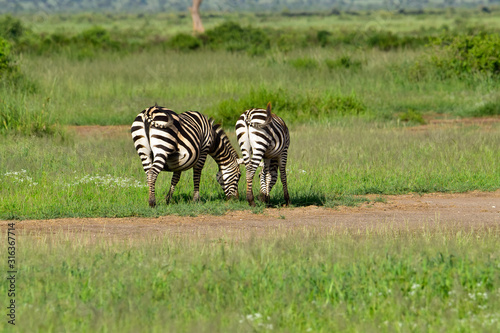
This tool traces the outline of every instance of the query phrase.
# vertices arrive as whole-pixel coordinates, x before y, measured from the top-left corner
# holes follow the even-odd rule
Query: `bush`
[[[459,35],[452,37],[447,36],[433,40],[434,52],[431,58],[431,62],[441,71],[447,76],[456,76],[463,77],[464,75],[481,73],[490,76],[498,76],[500,73],[500,34],[479,33],[475,35]]]
[[[253,28],[249,26],[244,28],[234,22],[226,22],[212,29],[207,30],[205,35],[201,37],[207,45],[215,49],[219,49],[221,48],[232,52],[241,51],[246,51],[253,55],[262,54],[270,48],[270,40],[267,34],[261,29],[257,28]]]
[[[317,38],[318,42],[321,47],[325,47],[330,41],[331,34],[329,31],[323,30],[321,30],[317,32]]]
[[[108,31],[102,27],[96,26],[82,32],[74,38],[75,41],[86,46],[91,46],[95,48],[111,50],[116,50],[120,48],[120,44],[116,41],[112,39]]]
[[[226,127],[233,126],[240,115],[246,110],[252,108],[265,108],[268,102],[272,103],[273,112],[278,112],[281,110],[286,110],[285,113],[292,109],[296,109],[295,103],[291,100],[283,89],[279,89],[275,91],[270,91],[262,87],[255,90],[253,89],[247,94],[238,99],[231,98],[220,102],[212,113],[217,115],[216,120]]]
[[[11,78],[18,73],[18,68],[16,64],[14,64],[13,60],[10,54],[11,46],[9,42],[4,39],[0,37],[0,80],[3,81]]]
[[[324,115],[334,115],[334,114],[342,116],[354,115],[358,115],[363,114],[366,110],[365,105],[357,99],[354,93],[346,96],[339,95],[341,96],[333,95],[327,95],[322,101],[322,108]]]
[[[264,108],[268,102],[272,103],[272,111],[282,117],[287,123],[315,121],[329,119],[333,117],[353,116],[357,116],[365,113],[366,109],[365,105],[357,99],[354,93],[346,96],[327,93],[324,95],[301,95],[299,94],[291,95],[282,89],[271,91],[263,87],[261,87],[238,99],[231,98],[220,102],[211,113],[216,115],[216,120],[226,127],[232,127],[240,115],[246,110],[252,108]]]
[[[7,15],[0,20],[0,36],[8,40],[16,41],[20,39],[24,33],[25,29],[20,20],[13,17],[9,15]]]
[[[180,33],[171,38],[167,43],[167,45],[171,48],[181,51],[186,51],[198,49],[201,45],[201,41],[197,38],[191,35]]]

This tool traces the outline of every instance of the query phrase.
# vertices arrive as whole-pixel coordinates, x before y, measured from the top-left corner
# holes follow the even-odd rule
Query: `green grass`
[[[293,206],[322,205],[333,207],[339,205],[355,205],[365,200],[362,196],[366,194],[392,194],[438,192],[463,192],[475,190],[492,191],[497,189],[500,182],[500,153],[497,148],[500,138],[499,123],[488,131],[472,126],[412,131],[405,127],[397,127],[357,120],[349,122],[343,120],[327,125],[304,125],[291,127],[291,143],[287,168],[290,195]],[[68,134],[66,139],[14,136],[10,145],[0,145],[0,219],[51,218],[69,216],[156,216],[170,214],[192,215],[203,214],[223,214],[229,210],[249,209],[244,198],[245,187],[244,176],[240,182],[240,200],[225,202],[223,193],[215,178],[217,167],[210,157],[203,172],[200,192],[202,203],[192,204],[192,171],[184,173],[177,187],[172,204],[167,206],[164,201],[172,173],[162,172],[157,182],[158,208],[148,208],[146,178],[126,127],[122,134],[111,136],[107,135],[78,137]],[[283,204],[283,191],[279,180],[271,194],[271,205]],[[235,147],[234,132],[228,132]]]
[[[289,105],[278,105],[273,109],[278,113],[295,112],[289,121],[303,122],[311,112],[326,107],[324,114],[315,117],[325,121],[335,115],[335,107],[325,102],[328,98],[356,96],[356,103],[363,105],[365,117],[394,120],[398,114],[412,109],[421,113],[440,113],[455,117],[461,116],[473,108],[478,102],[498,99],[498,82],[490,80],[463,81],[458,79],[440,80],[429,77],[413,82],[406,73],[412,69],[410,60],[420,56],[421,52],[383,52],[375,50],[365,52],[363,70],[344,68],[330,71],[324,61],[333,57],[332,53],[326,49],[316,48],[306,51],[298,51],[285,55],[277,53],[264,57],[255,58],[242,54],[233,54],[225,52],[165,53],[156,51],[132,55],[102,54],[93,59],[77,61],[58,54],[48,57],[28,56],[22,59],[22,69],[38,86],[37,91],[24,97],[32,109],[45,109],[53,123],[78,125],[89,124],[129,124],[137,113],[156,102],[180,112],[189,109],[203,111],[220,122],[230,117],[234,121],[248,107],[264,107],[271,97],[274,103],[286,100]],[[289,61],[306,55],[310,59],[318,59],[317,68],[297,69],[290,65]],[[3,102],[12,105],[18,98],[18,94],[4,89]],[[263,91],[262,98],[248,99],[251,91]],[[229,115],[223,108],[225,102],[239,109],[231,109]],[[260,105],[242,105],[249,102]]]
[[[91,331],[98,332],[162,332],[166,331],[185,332],[294,332],[371,331],[384,332],[473,331],[494,332],[500,330],[499,305],[499,268],[500,260],[498,230],[455,231],[442,227],[427,227],[414,234],[405,230],[393,229],[389,224],[379,228],[359,231],[323,230],[277,231],[266,236],[243,241],[194,235],[187,237],[155,236],[137,240],[115,241],[84,234],[67,234],[19,236],[19,253],[20,263],[17,278],[17,329],[21,332]]]
[[[470,12],[456,11],[416,17],[379,12],[373,16],[319,17],[319,22],[335,22],[331,29],[324,30],[309,18],[286,19],[279,14],[276,18],[277,26],[293,22],[301,23],[294,29],[281,28],[285,34],[276,40],[277,30],[269,30],[270,44],[260,29],[268,29],[273,16],[234,13],[214,18],[217,22],[209,36],[226,47],[211,50],[206,44],[195,51],[178,52],[161,47],[140,49],[85,47],[64,49],[60,52],[41,54],[22,50],[22,38],[30,38],[29,33],[11,42],[16,53],[15,63],[21,76],[17,83],[0,82],[0,137],[10,144],[0,145],[0,218],[15,219],[73,216],[156,216],[162,214],[222,214],[227,210],[247,208],[243,200],[226,203],[214,178],[216,166],[210,162],[203,173],[200,204],[191,205],[192,183],[190,171],[183,176],[170,206],[160,204],[156,211],[146,207],[145,177],[128,134],[118,137],[75,137],[65,132],[65,125],[129,125],[140,111],[156,103],[177,111],[198,110],[223,124],[232,136],[234,122],[245,109],[265,106],[270,100],[274,112],[282,117],[291,129],[292,140],[288,165],[290,192],[293,205],[355,205],[364,200],[363,195],[437,192],[491,191],[500,188],[498,123],[489,132],[471,126],[413,132],[405,127],[421,124],[431,117],[498,116],[499,80],[495,75],[477,74],[442,77],[430,66],[429,59],[434,49],[421,46],[381,49],[397,35],[422,37],[440,33],[435,24],[447,24],[450,38],[461,31],[492,32],[499,26],[483,28]],[[48,17],[35,28],[29,25],[28,16],[21,17],[27,27],[36,33],[61,31],[63,37],[77,34],[115,45],[114,35],[126,37],[131,46],[136,38],[153,38],[161,25],[156,21],[143,31],[133,24],[144,21],[143,17],[128,15],[118,16],[115,28],[108,27],[114,15],[61,15]],[[259,46],[259,55],[240,51],[230,38],[234,25],[226,22],[242,16],[241,27],[254,21],[249,33],[236,28],[239,34]],[[164,35],[157,36],[159,44],[178,33],[166,19]],[[170,181],[170,174],[162,174],[158,183],[159,197],[163,197]],[[281,205],[282,191],[279,182],[271,196],[271,205]],[[82,23],[69,33],[62,28],[72,21]],[[95,29],[92,35],[85,24],[102,25],[106,30]],[[343,34],[347,40],[334,46],[334,39]],[[407,23],[416,20],[421,24],[412,31]],[[359,36],[365,44],[352,43]],[[380,22],[392,23],[380,30]],[[144,33],[140,37],[126,29]],[[372,39],[373,46],[364,45]],[[241,181],[240,194],[245,191]],[[352,24],[350,30],[341,30]]]

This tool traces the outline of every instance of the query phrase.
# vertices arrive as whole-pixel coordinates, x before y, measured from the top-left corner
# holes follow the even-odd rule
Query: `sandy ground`
[[[478,230],[490,230],[500,235],[500,190],[493,192],[475,192],[455,194],[444,194],[440,193],[420,195],[386,196],[384,202],[372,202],[356,207],[341,207],[332,209],[314,206],[295,208],[268,208],[261,214],[255,214],[250,211],[234,211],[222,216],[210,216],[206,215],[194,217],[178,216],[164,216],[157,218],[68,218],[48,220],[35,220],[15,221],[17,232],[32,234],[81,233],[89,234],[93,237],[99,237],[125,239],[171,235],[176,236],[190,236],[216,238],[246,238],[288,232],[300,232],[308,230],[318,230],[326,232],[354,232],[370,230],[399,230],[403,232],[421,232],[432,229],[461,230],[465,231]],[[0,221],[0,229],[5,230],[11,221]]]

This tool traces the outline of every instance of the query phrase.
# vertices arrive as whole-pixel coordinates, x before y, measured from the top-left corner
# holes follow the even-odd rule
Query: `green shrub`
[[[174,49],[181,51],[186,51],[198,49],[201,45],[201,41],[197,38],[191,35],[183,33],[179,33],[173,37],[167,42],[167,46]]]
[[[447,36],[435,39],[433,42],[434,47],[431,61],[434,66],[446,76],[456,76],[463,77],[464,75],[481,73],[490,76],[498,76],[500,73],[500,34],[483,33],[475,34],[476,35],[459,35],[451,37]]]
[[[18,67],[14,63],[10,53],[11,51],[11,47],[10,43],[6,40],[0,37],[0,80],[3,81],[11,78],[18,73]]]
[[[240,115],[246,110],[252,108],[265,108],[268,102],[272,103],[273,112],[279,112],[282,110],[290,111],[288,110],[295,110],[296,106],[294,102],[282,88],[275,91],[270,91],[262,87],[256,90],[252,89],[248,94],[236,99],[232,98],[224,100],[218,104],[212,113],[217,115],[216,120],[226,127],[233,126]]]
[[[252,108],[264,108],[268,102],[271,102],[273,112],[282,117],[287,123],[316,121],[334,117],[353,116],[357,116],[365,113],[366,109],[365,105],[358,99],[354,93],[346,96],[329,93],[322,95],[305,95],[297,94],[291,95],[281,88],[274,91],[261,87],[237,99],[233,98],[221,101],[210,114],[216,114],[216,121],[221,122],[224,127],[232,127],[240,115],[246,110]]]
[[[120,44],[116,41],[112,39],[108,31],[102,27],[96,26],[82,32],[74,38],[76,42],[87,46],[91,46],[95,48],[111,50],[116,50],[120,48]]]
[[[20,20],[15,18],[10,15],[7,15],[0,20],[0,36],[8,40],[16,41],[20,39],[23,35],[26,30]]]
[[[321,30],[317,32],[317,38],[318,42],[321,47],[324,47],[329,44],[331,35],[333,35],[328,31],[325,30]]]
[[[341,95],[327,95],[322,99],[322,105],[323,113],[327,115],[333,115],[333,114],[342,116],[357,115],[363,114],[366,110],[365,105],[360,101],[359,101],[354,93],[350,95],[345,96]]]
[[[249,27],[243,27],[234,22],[226,22],[212,29],[206,31],[205,35],[201,37],[209,47],[216,49],[224,49],[231,52],[246,51],[253,55],[262,54],[270,48],[270,39],[263,29]]]

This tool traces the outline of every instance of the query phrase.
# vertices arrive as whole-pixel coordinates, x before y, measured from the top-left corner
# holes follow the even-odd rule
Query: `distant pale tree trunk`
[[[195,33],[203,33],[204,29],[202,23],[199,13],[199,8],[202,2],[202,0],[193,0],[193,4],[192,7],[188,7],[191,14],[193,22],[193,29]]]

